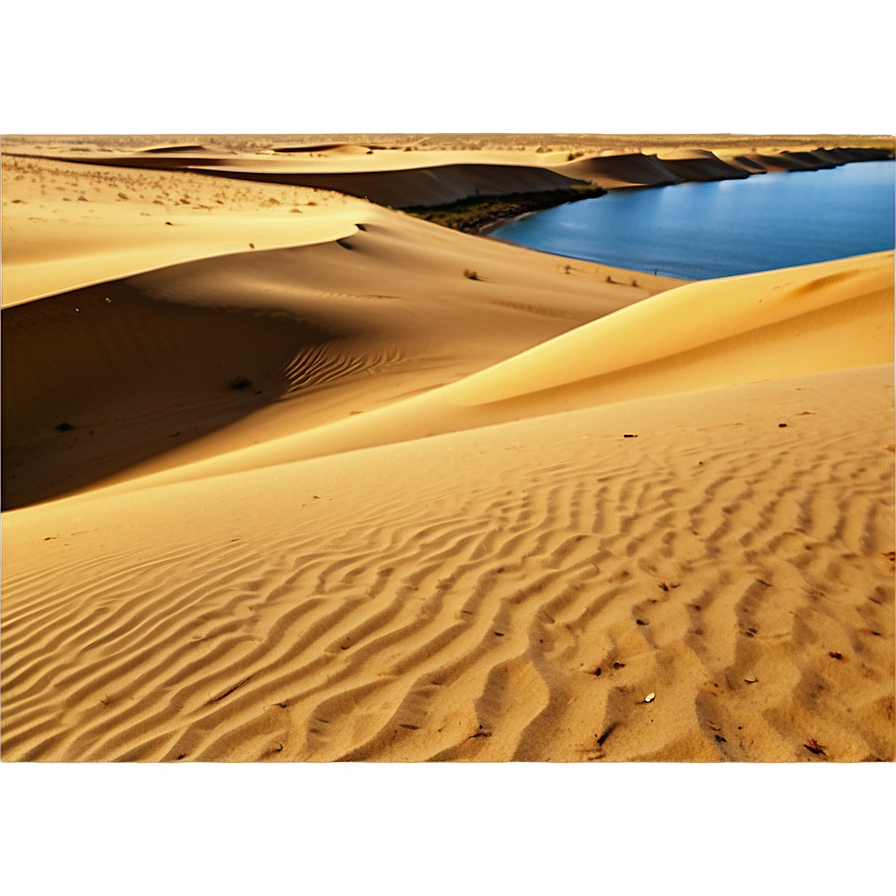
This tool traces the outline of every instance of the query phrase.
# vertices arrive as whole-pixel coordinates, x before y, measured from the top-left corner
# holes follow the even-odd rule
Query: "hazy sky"
[[[85,7],[50,2],[53,28],[46,28],[48,5],[7,4],[2,17],[6,36],[0,58],[0,133],[604,132],[893,133],[890,27],[869,8],[851,19],[847,11],[813,17],[802,2],[779,0],[772,11],[753,11],[708,0],[689,0],[681,16],[670,3],[646,0],[633,4],[572,1],[555,7],[483,0],[454,0],[450,7],[390,0],[290,5],[260,3],[239,20],[174,0],[154,1],[151,14],[124,16],[119,2],[100,0]]]

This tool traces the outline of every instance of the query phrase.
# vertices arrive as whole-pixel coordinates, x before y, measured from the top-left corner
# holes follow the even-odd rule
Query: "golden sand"
[[[53,159],[3,156],[3,459],[2,754],[5,761],[422,761],[867,761],[894,759],[893,252],[693,284],[560,258],[445,229],[360,198],[309,186],[308,176],[362,178],[392,199],[418,196],[421,171],[435,184],[425,196],[457,196],[469,188],[471,164],[488,163],[476,182],[509,192],[591,175],[611,187],[809,163],[792,148],[670,146],[582,156],[506,149],[375,149],[341,144],[290,153],[142,152],[125,168],[64,160],[64,147],[42,147]],[[278,166],[307,183],[260,183]],[[254,179],[179,169],[185,162]]]

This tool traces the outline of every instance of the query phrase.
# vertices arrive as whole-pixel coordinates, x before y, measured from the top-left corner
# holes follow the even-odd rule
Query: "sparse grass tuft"
[[[471,280],[479,280],[479,276],[475,270],[468,269],[464,269],[463,274],[464,277]]]

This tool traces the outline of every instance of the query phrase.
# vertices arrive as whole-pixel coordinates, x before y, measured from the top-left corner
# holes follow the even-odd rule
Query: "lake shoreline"
[[[609,190],[602,203],[589,203],[524,215],[488,228],[480,234],[550,254],[640,272],[694,280],[716,279],[814,263],[893,249],[893,218],[894,162],[878,161],[864,165],[850,163],[835,168],[796,172],[807,177],[765,178],[750,177],[731,181],[691,183],[689,191],[664,191],[646,187]]]

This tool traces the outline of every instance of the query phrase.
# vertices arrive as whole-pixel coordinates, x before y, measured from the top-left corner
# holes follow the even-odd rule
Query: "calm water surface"
[[[771,173],[742,180],[631,189],[550,209],[512,221],[493,232],[493,236],[555,254],[688,279],[708,279],[813,263],[894,248],[894,161],[854,163],[823,171]]]

